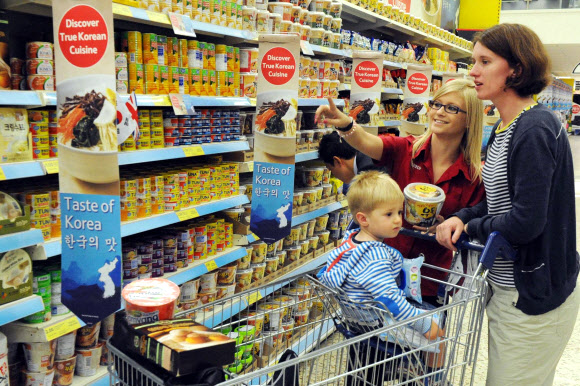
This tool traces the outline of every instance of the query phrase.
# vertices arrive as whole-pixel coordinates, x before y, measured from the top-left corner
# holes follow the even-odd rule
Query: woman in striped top
[[[500,24],[476,35],[472,58],[474,66],[470,73],[474,78],[478,98],[493,101],[500,114],[500,120],[495,126],[488,144],[485,164],[482,173],[487,199],[472,208],[463,209],[437,227],[437,240],[450,249],[463,231],[484,242],[492,231],[499,231],[518,251],[514,262],[498,257],[488,275],[492,295],[487,306],[489,333],[489,359],[487,385],[549,385],[553,383],[556,367],[573,330],[580,300],[579,290],[575,290],[579,268],[579,257],[576,250],[574,177],[571,151],[566,132],[559,120],[549,109],[536,103],[532,96],[541,92],[551,80],[548,55],[537,35],[527,27],[516,24]]]

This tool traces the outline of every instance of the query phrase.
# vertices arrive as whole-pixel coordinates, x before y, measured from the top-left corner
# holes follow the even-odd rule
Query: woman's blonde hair
[[[482,101],[477,98],[477,94],[475,90],[475,85],[473,81],[466,79],[457,79],[448,82],[433,94],[433,100],[436,100],[444,95],[451,93],[458,93],[463,96],[466,106],[466,131],[460,145],[465,160],[470,169],[472,182],[478,181],[481,177],[481,172],[482,168],[481,161],[482,134],[483,124],[483,106]],[[415,156],[421,147],[430,137],[432,133],[429,127],[425,134],[418,138],[413,145],[413,155]]]
[[[396,181],[387,174],[379,171],[367,171],[362,172],[355,176],[348,189],[347,195],[347,199],[350,211],[355,217],[357,212],[369,213],[376,209],[378,205],[394,203],[404,203],[404,195]]]

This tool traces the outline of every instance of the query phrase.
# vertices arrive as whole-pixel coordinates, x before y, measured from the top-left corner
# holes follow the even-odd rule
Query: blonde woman
[[[378,137],[365,131],[349,117],[336,108],[330,98],[328,106],[322,106],[317,110],[316,119],[322,119],[328,124],[333,125],[347,142],[357,150],[369,156],[380,166],[386,166],[392,171],[391,176],[403,190],[409,183],[420,182],[434,184],[442,188],[446,195],[446,199],[440,215],[446,217],[465,207],[470,207],[480,202],[484,197],[484,189],[481,180],[481,154],[483,106],[476,93],[474,82],[467,80],[454,80],[446,84],[437,91],[429,103],[429,128],[422,137],[396,137],[392,136]],[[427,263],[447,269],[451,266],[452,251],[432,242],[416,239],[401,234],[394,238],[385,239],[385,243],[398,250],[407,258],[414,258],[423,253]],[[422,299],[434,305],[438,305],[438,284],[430,280],[422,280]],[[444,280],[445,273],[425,268],[421,274],[434,278]],[[435,233],[436,226],[428,228],[414,228]]]

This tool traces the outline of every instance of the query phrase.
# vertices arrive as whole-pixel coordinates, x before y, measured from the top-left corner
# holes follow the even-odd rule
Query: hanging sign
[[[254,153],[254,174],[250,228],[261,239],[268,243],[272,243],[283,238],[290,233],[291,228],[296,146],[297,112],[300,46],[298,35],[259,35],[259,72],[257,90]]]
[[[431,88],[432,66],[409,64],[407,68],[407,75],[405,84],[403,106],[401,114],[400,136],[413,135],[422,135],[425,131],[428,120],[427,114],[429,98]]]
[[[112,3],[96,0],[84,0],[81,4],[73,0],[61,0],[53,2],[57,102],[59,170],[62,242],[62,302],[77,316],[89,325],[99,321],[121,308],[121,242],[120,223],[119,172],[117,152],[117,116]]]
[[[442,74],[442,83],[443,85],[449,82],[450,81],[458,79],[465,79],[465,75],[464,73],[450,72],[446,72]]]
[[[373,51],[353,51],[352,75],[350,99],[351,106],[349,115],[360,125],[364,127],[377,127],[383,123],[379,117],[381,92],[382,88],[383,58],[382,53]]]
[[[184,36],[193,37],[197,37],[194,30],[192,20],[188,17],[190,16],[170,12],[169,15],[170,20],[175,34]]]
[[[572,107],[571,126],[575,133],[579,130],[580,130],[580,104],[576,103],[572,103]]]

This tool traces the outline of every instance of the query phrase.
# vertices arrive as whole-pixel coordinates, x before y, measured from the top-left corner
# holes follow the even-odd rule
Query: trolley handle
[[[473,250],[481,253],[479,261],[482,265],[488,269],[492,267],[496,257],[500,255],[510,261],[514,261],[516,256],[516,251],[511,245],[499,232],[496,231],[491,233],[486,241],[485,245],[476,244],[469,241],[469,237],[466,233],[462,233],[458,241],[454,244],[458,250]],[[400,233],[408,236],[436,242],[436,236],[410,229],[402,228]]]

